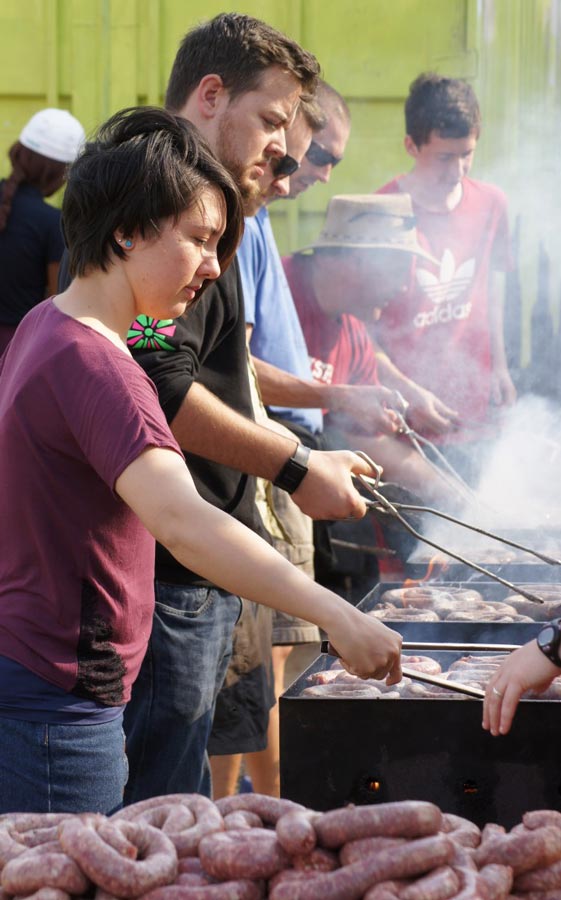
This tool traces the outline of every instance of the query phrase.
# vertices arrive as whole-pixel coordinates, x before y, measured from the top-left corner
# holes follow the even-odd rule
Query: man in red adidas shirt
[[[507,368],[503,337],[502,299],[505,273],[511,264],[506,199],[498,187],[468,178],[480,130],[480,111],[474,92],[467,82],[430,73],[420,75],[411,86],[405,107],[406,127],[405,148],[414,161],[413,169],[382,187],[380,193],[404,192],[411,195],[420,245],[439,261],[435,264],[419,258],[413,264],[408,290],[385,308],[372,333],[384,352],[378,357],[380,377],[386,385],[398,388],[411,403],[418,430],[445,443],[470,442],[476,437],[493,434],[480,427],[490,419],[491,406],[511,405],[517,396]]]

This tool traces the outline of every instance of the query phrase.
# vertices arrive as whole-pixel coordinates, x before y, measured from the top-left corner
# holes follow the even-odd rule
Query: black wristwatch
[[[302,444],[298,444],[294,455],[288,459],[274,480],[273,484],[291,494],[297,489],[308,471],[308,461],[310,453],[310,449]]]
[[[559,647],[561,643],[561,619],[555,619],[545,625],[538,634],[536,639],[538,646],[542,652],[552,663],[561,668],[561,660],[559,656]]]

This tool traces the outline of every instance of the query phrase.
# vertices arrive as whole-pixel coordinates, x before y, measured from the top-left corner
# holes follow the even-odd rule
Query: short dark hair
[[[232,99],[241,94],[256,89],[265,70],[272,66],[277,65],[294,76],[302,86],[303,93],[312,95],[315,91],[320,66],[315,57],[281,32],[258,19],[236,13],[223,13],[189,31],[181,43],[174,61],[165,97],[165,105],[169,110],[180,111],[189,97],[204,77],[209,74],[216,74],[220,76]]]
[[[70,168],[62,208],[62,225],[69,252],[69,266],[72,276],[80,276],[92,269],[108,270],[112,253],[123,260],[127,255],[114,237],[117,230],[128,236],[138,231],[142,237],[158,235],[158,222],[170,218],[176,220],[197,202],[206,187],[215,186],[224,196],[227,222],[225,231],[218,245],[218,257],[221,268],[225,269],[235,253],[243,230],[243,214],[239,192],[230,175],[216,159],[198,129],[184,119],[159,108],[140,107],[121,110],[102,125],[94,139],[86,144],[82,152]]]
[[[479,138],[481,123],[480,108],[475,94],[470,84],[464,80],[443,77],[432,71],[419,75],[411,84],[409,94],[405,104],[405,114],[406,132],[412,139],[417,147],[429,142],[431,132],[436,131],[442,138],[463,138],[474,132]]]
[[[301,113],[312,132],[316,133],[326,127],[328,120],[327,116],[323,110],[315,97],[305,99],[301,100],[298,109],[298,113]]]
[[[350,110],[343,96],[331,85],[320,78],[318,84],[316,95],[316,99],[319,105],[327,117],[327,121],[334,117],[341,120],[350,126],[351,120],[351,115]]]

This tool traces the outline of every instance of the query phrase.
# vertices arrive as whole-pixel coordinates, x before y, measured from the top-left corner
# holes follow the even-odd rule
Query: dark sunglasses
[[[288,177],[295,173],[300,167],[300,163],[295,159],[289,155],[286,155],[281,158],[277,158],[272,161],[271,166],[275,179]]]
[[[312,141],[306,153],[307,159],[314,165],[320,167],[324,167],[328,165],[335,167],[341,161],[342,157],[337,157],[328,152],[328,151],[315,141]]]

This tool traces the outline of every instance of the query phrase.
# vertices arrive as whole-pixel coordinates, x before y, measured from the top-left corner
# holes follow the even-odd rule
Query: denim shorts
[[[12,812],[99,812],[107,815],[121,807],[128,773],[121,714],[108,722],[89,725],[48,724],[0,717],[0,814]]]
[[[210,775],[206,750],[213,719],[216,698],[224,680],[232,649],[232,634],[241,612],[240,598],[214,587],[184,586],[157,581],[155,613],[148,649],[124,716],[130,771],[125,797],[126,804],[165,794],[199,792],[210,796]]]
[[[271,650],[272,609],[244,599],[242,603],[242,614],[233,632],[233,650],[224,683],[217,697],[212,729],[207,747],[209,755],[237,754],[261,751],[267,746],[267,732],[269,721],[269,711],[275,703]]]

